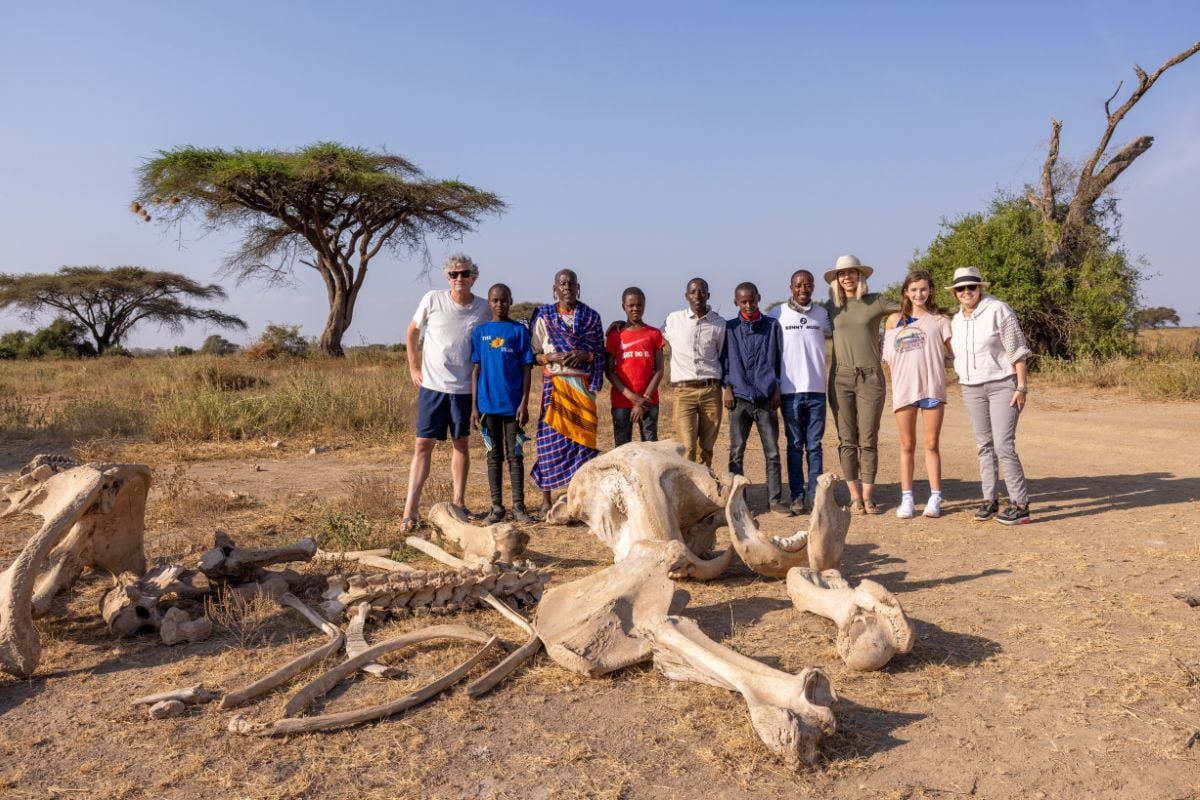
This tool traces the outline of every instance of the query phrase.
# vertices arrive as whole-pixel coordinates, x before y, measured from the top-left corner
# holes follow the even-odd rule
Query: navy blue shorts
[[[418,393],[418,403],[416,437],[440,440],[445,441],[448,429],[452,440],[469,436],[472,399],[471,394],[449,394],[421,387]]]

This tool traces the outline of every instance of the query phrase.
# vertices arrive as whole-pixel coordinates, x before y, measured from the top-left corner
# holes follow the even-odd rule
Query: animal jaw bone
[[[769,537],[759,529],[745,501],[744,493],[748,483],[743,476],[733,476],[726,509],[734,549],[746,564],[756,573],[769,577],[783,578],[791,568],[819,563],[827,565],[821,569],[833,567],[840,563],[849,524],[849,514],[837,506],[833,499],[833,488],[839,477],[831,473],[823,473],[819,478],[809,530],[787,538]]]
[[[552,510],[551,520],[580,520],[587,523],[591,532],[612,549],[616,563],[626,559],[638,541],[681,541],[687,552],[670,577],[709,580],[718,576],[729,566],[733,553],[728,549],[710,558],[726,497],[725,488],[712,471],[683,457],[683,446],[669,440],[655,443],[632,443],[599,456],[581,467],[573,477],[563,501]]]
[[[799,532],[790,537],[773,537],[772,542],[779,548],[788,552],[806,551],[808,555],[808,568],[819,571],[834,569],[840,566],[850,521],[850,510],[842,507],[835,501],[834,488],[841,477],[833,473],[824,473],[819,476],[808,530]]]
[[[437,527],[442,537],[457,544],[462,550],[464,561],[474,564],[482,564],[499,562],[512,563],[522,556],[529,541],[529,534],[508,523],[503,522],[481,527],[462,520],[454,513],[451,504],[442,502],[434,505],[427,514],[427,520]]]
[[[864,580],[853,590],[837,570],[820,572],[803,568],[793,568],[787,575],[787,589],[795,607],[831,619],[837,626],[837,651],[845,663],[852,669],[867,671],[881,669],[897,653],[910,653],[915,643],[915,634],[897,598],[883,586],[870,580]]]

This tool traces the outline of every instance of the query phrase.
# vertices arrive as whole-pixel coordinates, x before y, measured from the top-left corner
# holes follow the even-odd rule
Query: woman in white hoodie
[[[1027,482],[1015,446],[1016,425],[1027,399],[1027,361],[1031,354],[1014,312],[1005,302],[983,292],[988,286],[975,266],[955,269],[952,284],[947,288],[953,291],[961,307],[951,322],[951,345],[964,403],[976,438],[984,502],[975,514],[975,520],[984,521],[994,518],[1007,526],[1030,522]],[[1001,512],[999,508],[997,466],[1002,471],[1011,504]]]

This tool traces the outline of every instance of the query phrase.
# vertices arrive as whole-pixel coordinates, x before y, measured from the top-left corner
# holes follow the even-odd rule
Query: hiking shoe
[[[915,513],[915,505],[912,495],[908,494],[903,496],[900,504],[896,511],[896,517],[900,519],[910,519],[914,517]]]
[[[1024,506],[1010,505],[996,516],[996,521],[1006,525],[1017,525],[1029,523],[1031,519],[1028,506]]]
[[[512,510],[512,515],[515,522],[529,523],[535,521],[534,519],[525,508],[523,504],[516,504]]]
[[[922,513],[924,517],[931,518],[936,518],[940,517],[940,509],[942,498],[940,494],[932,494],[926,504]]]
[[[993,500],[985,500],[975,513],[973,518],[977,521],[986,521],[991,519],[996,516],[999,510],[999,505],[997,501]]]
[[[808,510],[807,505],[804,498],[793,500],[789,507],[790,514],[793,516],[799,516],[805,514]]]
[[[505,509],[501,506],[493,506],[489,514],[483,520],[484,524],[489,525],[495,524],[502,521],[505,516]]]
[[[786,515],[792,515],[792,512],[789,506],[780,500],[770,502],[769,507],[770,511]]]

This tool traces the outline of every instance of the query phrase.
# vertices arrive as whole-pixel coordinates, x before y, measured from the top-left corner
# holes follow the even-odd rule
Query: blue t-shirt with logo
[[[472,333],[472,362],[480,365],[477,403],[480,413],[504,416],[515,416],[521,401],[524,366],[534,364],[529,330],[522,324],[514,321],[491,321],[475,327]]]

